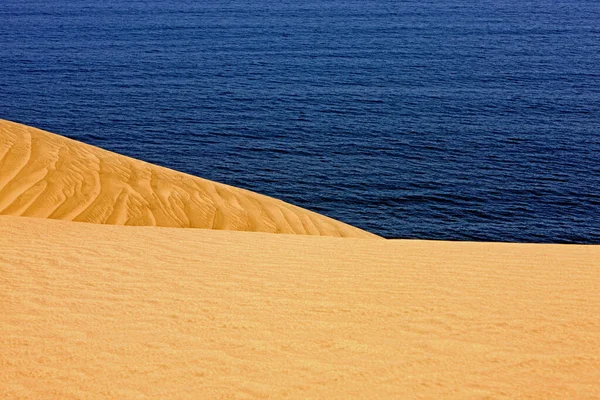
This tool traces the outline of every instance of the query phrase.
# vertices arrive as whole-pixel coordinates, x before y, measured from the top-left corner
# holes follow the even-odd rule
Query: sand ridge
[[[0,120],[0,215],[25,216],[118,225],[142,225],[218,229],[349,237],[378,238],[375,235],[335,220],[270,197],[171,170],[111,152],[57,135],[10,121]]]
[[[600,398],[600,246],[538,245],[369,240],[243,232],[116,226],[0,216],[0,398],[13,399],[255,398],[332,399],[365,398]]]

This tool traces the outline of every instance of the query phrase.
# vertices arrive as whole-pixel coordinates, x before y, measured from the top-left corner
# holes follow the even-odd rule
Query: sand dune
[[[558,398],[600,398],[600,246],[537,245],[368,240],[375,235],[274,199],[148,164],[29,127],[5,121],[0,123],[0,278],[0,399],[287,398]],[[274,235],[262,232],[296,233],[305,235]],[[168,227],[195,227],[212,229],[173,229]]]
[[[377,237],[370,233],[312,212],[269,197],[174,171],[110,152],[21,124],[0,120],[0,215],[26,216],[117,225],[152,225],[168,227],[186,227],[350,237]]]
[[[558,398],[600,398],[600,246],[498,244],[368,240],[240,232],[99,225],[3,216],[0,223],[0,397],[9,399],[200,398]]]

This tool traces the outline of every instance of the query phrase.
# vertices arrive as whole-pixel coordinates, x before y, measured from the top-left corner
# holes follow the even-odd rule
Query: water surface
[[[486,1],[348,1],[336,0],[224,2],[158,0],[132,1],[3,0],[0,5],[0,118],[18,121],[181,171],[268,194],[388,237],[467,240],[600,243],[600,4],[594,0]]]

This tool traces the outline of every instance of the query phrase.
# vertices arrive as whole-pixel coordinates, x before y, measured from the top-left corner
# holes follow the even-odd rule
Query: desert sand
[[[4,213],[46,218],[0,215],[0,399],[200,399],[311,398],[328,399],[369,398],[600,398],[600,246],[446,242],[371,239],[368,235],[285,203],[146,164],[16,124],[4,123],[1,130],[0,201]],[[221,221],[238,221],[214,226],[221,230],[117,225],[174,222],[172,226],[191,226],[196,217],[184,204],[195,197],[220,209]],[[319,225],[316,234],[355,234],[362,237],[348,238],[222,230],[264,228],[273,233],[307,226],[270,217],[274,210],[291,210]],[[132,171],[151,171],[164,183],[137,183]],[[258,208],[244,209],[246,196],[259,199],[270,211]],[[127,191],[127,200],[119,202],[113,191]],[[81,207],[72,197],[89,200],[93,206]],[[134,198],[149,201],[133,207]],[[179,196],[182,202],[160,200]],[[44,188],[30,189],[41,181]],[[53,168],[43,166],[55,159]],[[28,154],[26,162],[18,154]]]
[[[332,219],[266,196],[203,179],[127,157],[41,130],[0,119],[0,215],[15,215],[119,225],[151,225],[169,227],[184,227],[350,237],[377,237],[372,234]]]

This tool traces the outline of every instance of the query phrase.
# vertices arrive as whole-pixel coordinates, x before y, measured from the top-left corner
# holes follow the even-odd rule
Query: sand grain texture
[[[378,238],[375,235],[335,220],[270,197],[189,175],[114,153],[41,130],[0,119],[0,214],[119,225],[132,225],[218,229],[349,237],[363,237]]]
[[[535,245],[369,240],[241,232],[100,225],[4,216],[0,218],[0,398],[10,399],[277,398],[557,398],[600,398],[600,246]]]

